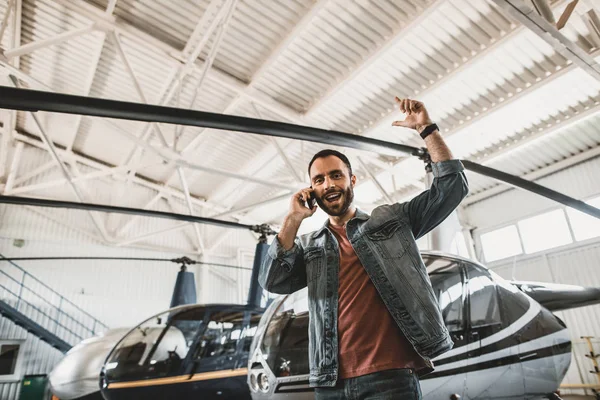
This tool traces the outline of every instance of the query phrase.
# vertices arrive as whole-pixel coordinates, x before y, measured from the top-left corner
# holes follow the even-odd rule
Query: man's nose
[[[325,190],[327,190],[331,188],[334,184],[329,178],[325,178],[324,182],[325,184]]]

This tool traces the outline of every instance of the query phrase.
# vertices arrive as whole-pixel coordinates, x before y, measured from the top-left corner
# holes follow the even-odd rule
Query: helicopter
[[[168,398],[199,394],[200,388],[207,383],[215,398],[249,398],[251,390],[253,398],[285,394],[277,390],[286,387],[286,395],[312,396],[303,385],[301,364],[292,364],[291,358],[270,373],[268,364],[257,362],[255,351],[261,351],[273,315],[279,310],[278,305],[294,300],[294,295],[273,303],[266,312],[246,306],[197,310],[192,306],[178,310],[171,310],[151,318],[129,332],[109,354],[99,378],[103,395],[109,400],[125,398]],[[554,383],[567,372],[570,347],[566,326],[531,296],[545,291],[531,290],[528,297],[513,285],[507,284],[480,265],[463,260],[454,262],[453,274],[444,273],[445,268],[440,267],[438,275],[458,278],[446,301],[457,305],[463,319],[454,321],[460,329],[453,331],[456,348],[436,359],[438,367],[426,380],[450,388],[453,396],[473,396],[472,378],[479,372],[494,369],[480,367],[498,362],[493,356],[504,351],[505,357],[522,361],[510,364],[508,371],[521,368],[519,381],[518,373],[493,377],[498,386],[514,388],[526,384],[522,376],[527,376],[519,348],[545,341],[545,336],[536,336],[531,340],[504,348],[496,346],[514,339],[515,324],[507,324],[513,312],[524,311],[517,319],[529,331],[544,324],[550,325],[559,350],[553,354],[554,344],[548,346],[551,357],[536,358],[539,350],[534,347],[523,356],[531,361],[547,360],[556,372],[548,382]],[[6,87],[0,87],[0,107],[31,112],[44,111],[153,122],[187,125],[303,140],[390,155],[416,156],[428,165],[431,161],[426,149],[334,131],[279,122],[175,108]],[[232,228],[249,229],[260,234],[263,248],[266,252],[266,236],[276,234],[268,225],[250,225],[195,216],[97,204],[8,196],[0,196],[0,203],[46,207],[72,208],[113,213],[122,213],[218,225]],[[466,169],[532,192],[596,217],[600,219],[600,210],[581,201],[524,179],[466,160],[461,160]],[[237,326],[240,335],[234,349],[229,345],[229,355],[218,352],[213,364],[205,352],[203,332],[211,332],[211,321],[216,330]],[[477,302],[473,300],[478,291],[471,289],[471,282],[482,282],[487,278],[491,283],[483,286],[513,294],[499,298],[515,304],[491,307],[484,298]],[[488,310],[496,319],[488,326],[484,317],[480,329],[474,330],[470,314],[474,307]],[[245,394],[237,397],[218,386],[238,378],[244,381]],[[239,342],[245,329],[249,338],[253,320],[257,325],[253,343],[248,348],[249,354],[243,355],[245,347]],[[523,389],[523,393],[537,393],[552,398],[549,385],[539,389]],[[262,257],[257,251],[252,279],[253,285],[257,280],[258,266]],[[582,301],[593,305],[600,300],[596,291]],[[477,279],[469,280],[469,266],[482,275]],[[143,364],[127,368],[129,357]],[[463,386],[450,387],[450,382],[457,382],[463,377]],[[215,311],[224,318],[212,321],[210,316]],[[247,369],[239,363],[251,355]],[[232,310],[238,313],[236,317],[224,316]],[[450,256],[437,256],[443,259],[459,260]],[[229,341],[226,336],[219,339],[225,344]],[[466,296],[465,289],[474,291]],[[430,274],[438,269],[431,267]],[[299,334],[300,345],[304,338]],[[539,289],[545,285],[533,285]],[[432,265],[436,264],[430,255]]]
[[[63,400],[96,400],[190,398],[201,396],[212,399],[276,399],[282,396],[292,399],[313,398],[313,389],[308,387],[308,331],[307,292],[305,288],[291,295],[277,297],[266,309],[247,305],[207,305],[191,304],[174,307],[153,316],[131,329],[117,329],[84,341],[71,350],[50,375],[52,393]],[[513,281],[509,283],[473,261],[439,252],[421,252],[447,326],[455,343],[454,349],[434,360],[437,370],[421,378],[425,399],[446,399],[450,396],[476,397],[503,398],[507,395],[506,387],[519,388],[515,395],[523,399],[527,382],[538,382],[538,386],[528,389],[529,393],[553,393],[569,368],[571,345],[566,325],[550,312],[600,303],[600,289],[568,285]]]
[[[111,329],[84,340],[68,351],[64,358],[55,366],[49,375],[50,390],[55,397],[62,400],[102,400],[106,398],[171,398],[174,386],[164,387],[165,393],[156,390],[158,378],[193,369],[195,385],[178,385],[177,392],[209,398],[227,393],[229,398],[250,398],[245,382],[246,364],[252,337],[264,309],[260,306],[263,293],[258,285],[251,286],[246,304],[240,305],[222,304],[196,304],[196,291],[194,274],[187,271],[187,266],[196,264],[244,269],[251,269],[221,264],[201,262],[182,257],[173,259],[152,259],[152,261],[162,261],[182,264],[175,283],[170,308],[147,319],[133,328],[121,328]],[[144,259],[120,257],[76,257],[80,259],[138,261]],[[70,257],[34,257],[27,260],[59,260]],[[259,241],[256,252],[259,261],[266,244]]]
[[[428,400],[457,399],[558,398],[556,392],[568,370],[571,360],[571,340],[565,323],[551,312],[600,303],[600,289],[566,285],[529,282],[507,281],[483,266],[471,260],[438,252],[421,252],[446,325],[455,344],[453,349],[434,359],[435,371],[420,378],[423,398]],[[254,400],[279,399],[301,400],[314,398],[314,389],[309,387],[308,340],[308,313],[307,288],[288,295],[284,295],[274,300],[261,319],[251,347],[248,382]]]

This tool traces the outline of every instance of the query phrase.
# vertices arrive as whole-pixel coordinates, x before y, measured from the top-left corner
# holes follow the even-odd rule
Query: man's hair
[[[320,158],[324,158],[330,156],[334,156],[342,160],[347,167],[349,171],[349,175],[352,176],[352,168],[350,162],[346,156],[340,152],[332,149],[324,149],[315,154],[309,163],[308,168],[308,173],[310,178],[310,170],[312,165],[316,159]]]

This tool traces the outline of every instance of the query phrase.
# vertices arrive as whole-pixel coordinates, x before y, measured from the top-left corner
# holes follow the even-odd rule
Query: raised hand
[[[410,99],[400,99],[396,96],[395,99],[399,106],[400,111],[406,114],[406,117],[404,121],[395,121],[391,124],[394,126],[399,126],[417,130],[420,133],[424,128],[432,123],[428,113],[423,103],[419,101]]]

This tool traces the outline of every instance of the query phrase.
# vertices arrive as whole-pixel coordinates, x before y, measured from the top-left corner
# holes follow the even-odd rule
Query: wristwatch
[[[424,139],[429,135],[436,130],[439,130],[438,126],[434,123],[427,126],[420,132],[420,136]]]

